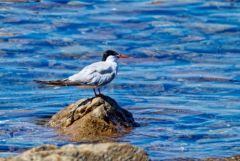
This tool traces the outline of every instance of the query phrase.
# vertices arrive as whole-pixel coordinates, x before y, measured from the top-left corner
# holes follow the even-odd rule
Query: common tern
[[[119,54],[118,52],[112,50],[108,50],[104,52],[102,57],[102,61],[96,62],[84,67],[81,71],[71,76],[66,79],[60,80],[52,80],[48,81],[42,80],[34,80],[35,82],[49,85],[60,86],[77,86],[81,88],[84,88],[93,89],[95,96],[102,95],[100,89],[101,87],[106,85],[112,81],[115,77],[117,74],[118,70],[118,66],[117,62],[118,58],[128,58],[128,56],[123,54]],[[99,93],[97,95],[96,90],[97,89]]]

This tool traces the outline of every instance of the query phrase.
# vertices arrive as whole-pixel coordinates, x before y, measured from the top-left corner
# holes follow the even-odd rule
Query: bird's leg
[[[103,96],[105,96],[101,93],[100,88],[97,88],[99,93],[98,96],[101,96],[99,97]]]
[[[100,89],[101,88],[97,88],[100,96],[101,94],[102,96]]]
[[[93,90],[96,97],[97,95],[97,94],[95,90],[95,88],[93,88]]]

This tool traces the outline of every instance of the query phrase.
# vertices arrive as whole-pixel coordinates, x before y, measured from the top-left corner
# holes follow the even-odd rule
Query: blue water
[[[58,135],[54,129],[39,125],[39,121],[50,116],[69,104],[81,98],[91,97],[94,93],[90,90],[82,90],[71,87],[63,88],[40,88],[31,80],[38,79],[44,80],[63,79],[80,70],[83,66],[101,59],[101,53],[107,49],[114,49],[132,56],[127,60],[120,61],[119,75],[103,92],[117,100],[121,106],[132,112],[136,120],[141,126],[117,140],[124,142],[128,142],[145,149],[151,159],[156,160],[179,158],[200,158],[239,155],[240,146],[240,2],[236,0],[163,0],[158,1],[142,0],[122,0],[106,1],[102,0],[90,1],[59,1],[43,0],[39,2],[30,1],[23,3],[6,3],[0,1],[0,157],[11,156],[32,147],[43,144],[54,144],[61,145],[69,143],[64,136]]]

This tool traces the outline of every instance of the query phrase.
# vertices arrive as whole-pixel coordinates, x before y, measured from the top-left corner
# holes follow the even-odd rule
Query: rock
[[[78,1],[70,1],[66,4],[73,6],[84,6],[84,4]]]
[[[152,1],[151,4],[156,5],[161,4],[163,2],[159,0],[155,1]]]
[[[111,98],[107,96],[102,96],[100,97],[96,97],[78,101],[70,105],[53,116],[48,123],[49,126],[57,128],[60,132],[69,136],[72,141],[87,140],[91,139],[92,140],[97,140],[113,136],[118,136],[128,132],[134,127],[139,126],[134,120],[131,113],[124,109],[119,106],[116,101]]]
[[[83,161],[104,161],[102,160],[111,161],[147,161],[149,160],[147,155],[144,151],[144,150],[133,146],[129,144],[121,143],[100,143],[96,144],[92,144],[72,145],[73,144],[66,145],[60,148],[55,147],[57,146],[51,145],[44,145],[39,147],[33,148],[17,156],[8,158],[0,158],[1,161],[78,161],[76,160]]]
[[[235,156],[223,158],[211,158],[205,159],[202,161],[240,161],[240,155],[237,155]]]
[[[226,157],[212,158],[203,159],[189,158],[181,158],[171,159],[171,161],[240,161],[240,155],[236,155],[238,156]],[[168,161],[167,159],[166,161]]]

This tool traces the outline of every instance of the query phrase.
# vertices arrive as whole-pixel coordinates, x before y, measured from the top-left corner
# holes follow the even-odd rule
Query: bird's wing
[[[116,74],[116,69],[110,64],[106,62],[97,62],[83,68],[79,73],[73,75],[68,78],[68,81],[82,84],[83,85],[101,86],[106,84],[112,81],[114,78]]]

